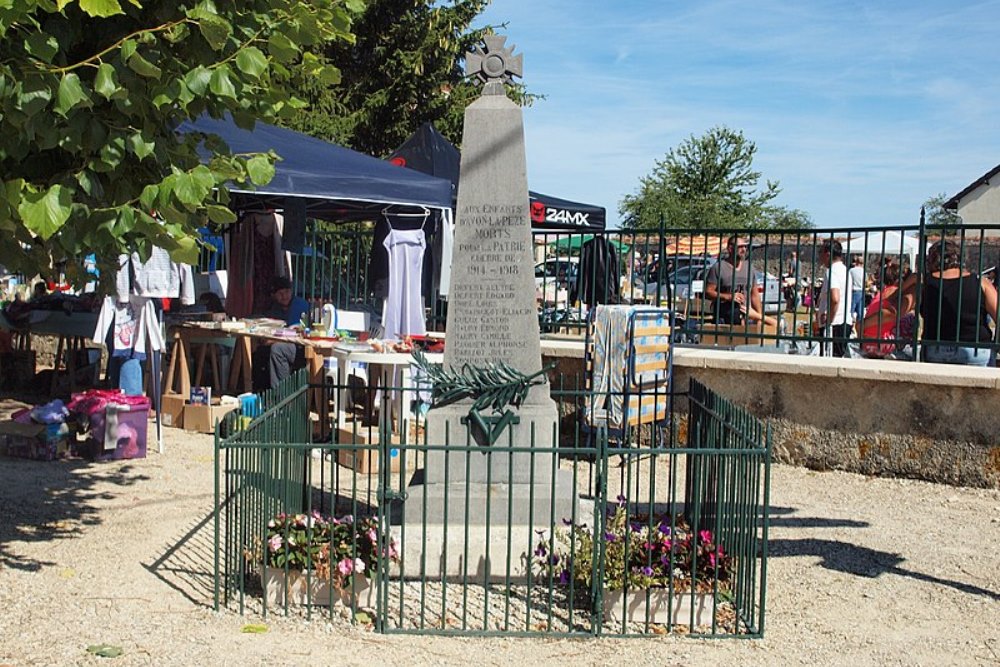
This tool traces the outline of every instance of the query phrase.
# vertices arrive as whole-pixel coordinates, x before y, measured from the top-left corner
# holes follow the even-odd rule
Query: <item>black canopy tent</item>
[[[457,189],[460,167],[460,151],[438,131],[431,122],[426,122],[387,158],[394,164],[450,181],[453,189]],[[578,231],[591,233],[604,231],[606,224],[606,210],[602,207],[565,200],[536,192],[529,191],[532,230],[536,232]]]
[[[238,127],[231,117],[217,119],[203,116],[193,121],[186,121],[179,126],[178,133],[203,133],[218,135],[234,153],[260,153],[272,150],[282,158],[275,166],[275,176],[267,185],[254,189],[230,188],[237,207],[248,202],[280,207],[289,198],[305,200],[309,217],[331,220],[344,220],[376,217],[386,205],[422,206],[446,210],[452,206],[452,184],[448,181],[421,173],[398,170],[378,159],[301,133],[260,122],[256,123],[252,131]],[[210,158],[210,152],[202,146],[201,153]]]

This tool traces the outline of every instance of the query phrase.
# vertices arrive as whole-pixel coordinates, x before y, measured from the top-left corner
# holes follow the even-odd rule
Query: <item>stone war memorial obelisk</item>
[[[541,373],[542,365],[535,289],[522,111],[506,94],[505,83],[522,74],[521,57],[505,47],[505,36],[486,36],[484,47],[466,55],[466,72],[483,82],[482,94],[465,112],[443,369],[456,373],[504,364],[527,376]],[[533,385],[519,404],[470,412],[473,398],[433,407],[427,415],[427,443],[433,447],[427,454],[422,484],[408,487],[404,523],[444,526],[443,536],[435,537],[432,530],[425,530],[423,550],[428,574],[495,573],[497,567],[505,567],[505,549],[495,551],[508,535],[529,535],[532,527],[546,528],[574,515],[575,494],[571,478],[557,469],[558,413],[547,383]],[[459,545],[490,545],[490,556],[482,549],[447,546],[457,539]],[[530,551],[528,543],[513,542],[512,553]],[[407,535],[405,549],[417,540]],[[409,575],[413,564],[404,566]]]

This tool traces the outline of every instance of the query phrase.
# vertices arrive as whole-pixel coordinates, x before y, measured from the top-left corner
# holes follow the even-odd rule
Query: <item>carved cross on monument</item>
[[[522,54],[513,55],[514,46],[505,48],[506,37],[498,35],[489,35],[484,38],[485,46],[477,46],[474,51],[466,53],[466,75],[477,78],[484,84],[483,95],[505,94],[502,83],[513,83],[513,77],[523,77],[523,65]]]

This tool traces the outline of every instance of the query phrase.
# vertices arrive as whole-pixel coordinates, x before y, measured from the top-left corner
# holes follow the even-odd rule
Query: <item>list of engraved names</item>
[[[534,294],[524,288],[522,273],[529,271],[531,256],[524,228],[528,225],[525,205],[511,204],[479,204],[464,206],[458,215],[455,252],[464,268],[462,279],[453,282],[450,296],[449,347],[455,342],[455,359],[475,364],[506,359],[529,346],[522,328],[535,317]]]

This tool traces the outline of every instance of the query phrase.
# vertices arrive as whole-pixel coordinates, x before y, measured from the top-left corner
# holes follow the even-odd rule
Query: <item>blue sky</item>
[[[783,188],[776,203],[808,212],[819,228],[917,224],[921,203],[940,192],[953,195],[1000,162],[1000,0],[969,2],[963,0],[850,2],[754,0],[494,0],[478,23],[509,23],[504,33],[524,56],[525,84],[547,98],[524,110],[529,184],[533,190],[607,207],[610,226],[617,226],[619,203],[672,147],[719,124],[741,131],[758,146],[754,167]]]

